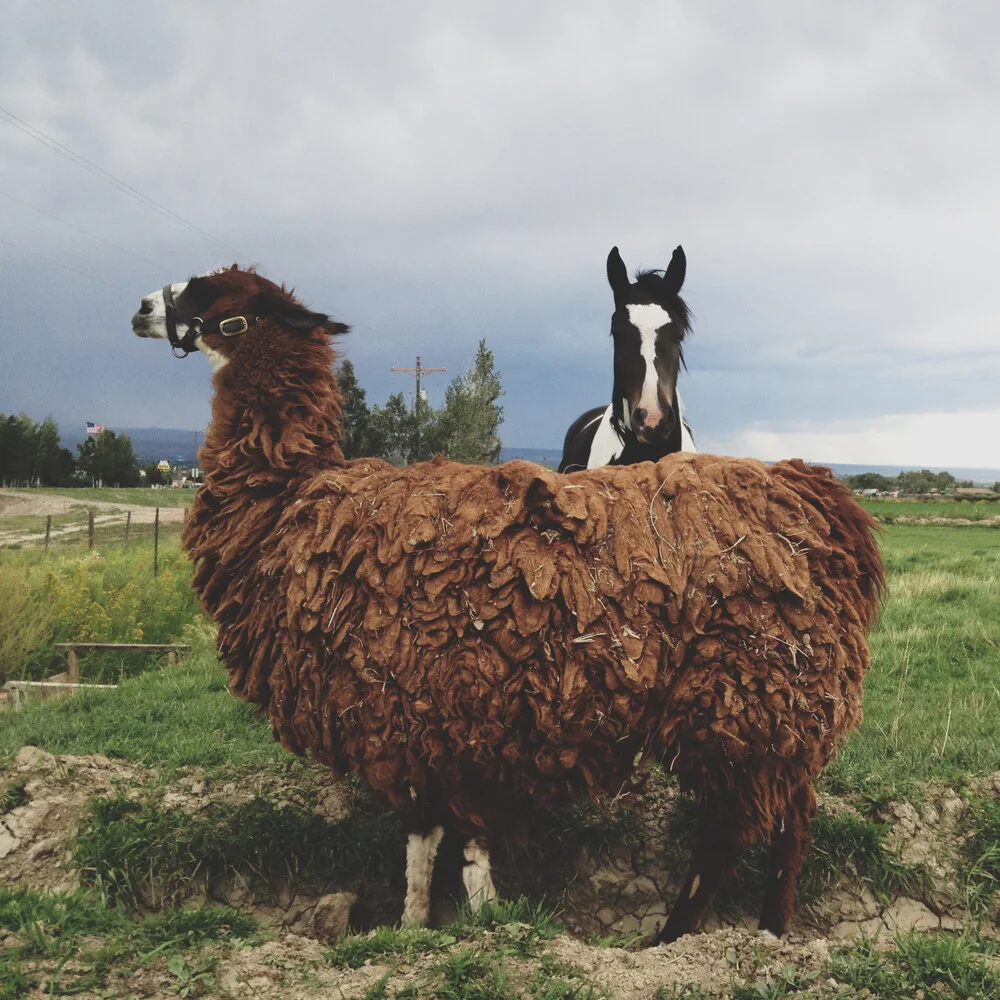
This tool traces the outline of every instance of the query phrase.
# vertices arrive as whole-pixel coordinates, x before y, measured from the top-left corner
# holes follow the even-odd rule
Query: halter
[[[205,333],[219,332],[227,338],[243,334],[251,327],[257,325],[259,317],[240,315],[222,319],[205,321],[201,317],[188,315],[176,307],[173,296],[172,286],[168,284],[163,287],[162,292],[165,308],[165,315],[168,339],[175,357],[184,358],[197,349],[196,338]],[[177,321],[186,325],[187,329],[183,337],[177,335]]]

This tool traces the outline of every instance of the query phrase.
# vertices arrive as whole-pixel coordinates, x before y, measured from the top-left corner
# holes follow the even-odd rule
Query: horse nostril
[[[632,412],[632,422],[634,426],[641,427],[644,425],[647,415],[647,410],[641,407],[636,407]]]
[[[141,303],[139,313],[143,315],[147,315],[153,313],[153,305],[149,297],[141,299]]]

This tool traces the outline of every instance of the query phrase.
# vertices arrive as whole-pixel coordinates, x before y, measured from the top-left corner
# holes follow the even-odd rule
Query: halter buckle
[[[228,337],[236,336],[244,333],[248,330],[249,326],[247,319],[243,316],[237,316],[219,321],[219,331],[223,336]],[[230,328],[230,324],[238,324],[238,326]]]

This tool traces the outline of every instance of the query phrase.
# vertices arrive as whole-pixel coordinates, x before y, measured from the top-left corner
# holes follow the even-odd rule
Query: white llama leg
[[[497,894],[492,879],[489,852],[484,839],[470,839],[463,850],[466,863],[463,868],[463,881],[473,913],[478,912],[484,902],[493,902]]]
[[[427,834],[411,833],[408,838],[406,875],[407,889],[402,920],[403,924],[420,927],[425,926],[429,915],[431,882],[435,857],[444,832],[442,826],[436,826]]]

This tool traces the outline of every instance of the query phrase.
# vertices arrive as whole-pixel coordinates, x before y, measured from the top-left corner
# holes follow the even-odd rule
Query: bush
[[[158,577],[153,578],[151,554],[145,545],[125,550],[55,556],[13,559],[0,567],[0,682],[9,676],[41,679],[63,668],[66,659],[54,649],[53,643],[76,641],[86,642],[161,643],[177,640],[185,626],[199,617],[198,601],[190,586],[190,567],[179,549],[161,551]],[[88,655],[83,664],[84,677],[91,682],[113,682],[149,669],[149,657],[111,653]]]
[[[40,649],[50,641],[52,622],[47,610],[35,597],[27,572],[17,567],[1,567],[0,572],[0,687],[10,678],[21,676],[25,665]]]

